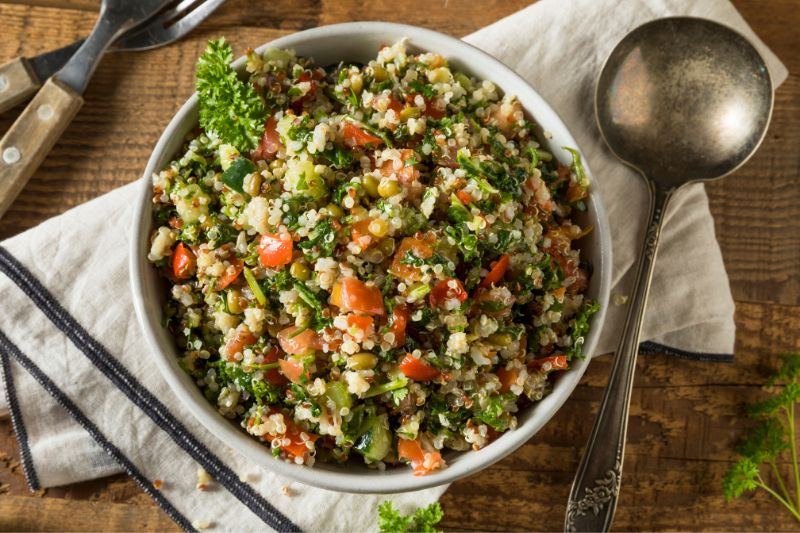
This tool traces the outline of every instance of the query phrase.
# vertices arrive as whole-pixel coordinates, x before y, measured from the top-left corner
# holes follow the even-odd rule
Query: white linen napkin
[[[252,465],[203,428],[173,394],[152,363],[131,306],[127,254],[132,215],[133,184],[107,194],[3,242],[0,251],[0,359],[3,371],[0,411],[11,411],[27,478],[32,488],[56,486],[124,471],[131,475],[181,527],[226,530],[286,529],[360,531],[375,529],[378,502],[388,498],[405,511],[436,501],[447,487],[391,496],[340,494],[294,483]],[[594,125],[591,95],[600,64],[626,32],[649,20],[663,16],[690,15],[717,20],[742,32],[758,46],[770,69],[776,87],[787,77],[786,68],[757,38],[728,1],[640,0],[620,5],[613,0],[543,0],[464,39],[494,55],[525,77],[559,113],[585,153],[608,212],[614,245],[613,294],[627,295],[644,224],[645,194],[639,177],[615,160],[603,146]],[[643,337],[654,342],[644,348],[720,360],[732,353],[734,337],[733,304],[703,186],[693,186],[676,195],[667,223],[663,232]],[[626,306],[611,304],[597,354],[614,350]],[[205,492],[196,488],[198,463],[216,479]]]

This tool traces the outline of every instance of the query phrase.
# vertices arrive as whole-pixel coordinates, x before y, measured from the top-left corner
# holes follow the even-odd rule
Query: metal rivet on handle
[[[39,119],[44,120],[48,120],[53,117],[54,113],[52,106],[48,104],[44,104],[38,108],[37,113]]]
[[[12,165],[16,163],[20,160],[21,156],[20,150],[13,146],[5,149],[2,154],[3,161],[8,164]]]
[[[0,92],[2,92],[6,90],[7,89],[9,85],[7,77],[4,75],[0,75]]]

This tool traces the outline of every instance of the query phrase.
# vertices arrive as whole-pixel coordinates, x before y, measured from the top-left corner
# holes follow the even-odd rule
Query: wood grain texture
[[[759,386],[776,365],[777,352],[800,349],[800,145],[800,11],[795,0],[733,0],[744,17],[790,69],[790,77],[777,92],[774,115],[764,144],[746,166],[728,179],[707,185],[712,213],[737,304],[736,363],[728,364],[699,363],[662,356],[646,356],[639,359],[632,403],[622,496],[614,526],[617,530],[798,530],[797,525],[761,493],[726,504],[721,495],[721,476],[735,458],[732,448],[748,426],[742,407],[759,396]],[[86,104],[0,224],[0,238],[11,236],[69,208],[137,178],[166,122],[192,91],[193,65],[207,38],[226,34],[238,51],[289,32],[335,22],[378,19],[415,24],[462,36],[527,6],[528,0],[446,1],[374,0],[368,3],[331,0],[274,0],[270,2],[227,1],[210,19],[180,44],[148,52],[111,55],[102,61],[86,95]],[[569,488],[610,371],[610,357],[594,361],[574,394],[552,421],[515,454],[482,473],[454,484],[442,498],[448,530],[561,530]],[[26,490],[9,421],[0,421],[0,529],[47,528],[78,530],[108,530],[119,527],[140,531],[175,528],[136,484],[122,475],[31,494]],[[35,54],[66,44],[89,31],[94,19],[97,0],[43,0],[0,2],[0,61],[22,54]],[[0,131],[6,131],[17,111],[0,115]]]
[[[0,141],[0,216],[1,218],[53,147],[83,104],[83,98],[68,86],[55,79],[48,79]]]
[[[180,531],[168,517],[153,512],[147,507],[126,504],[91,501],[48,499],[46,512],[42,512],[41,501],[31,497],[8,496],[0,499],[0,530],[5,531],[86,531],[98,529],[98,525],[102,524],[102,531],[121,532],[134,530],[139,531]]]

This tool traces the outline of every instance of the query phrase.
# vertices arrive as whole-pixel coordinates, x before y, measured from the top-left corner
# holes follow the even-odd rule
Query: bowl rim
[[[222,444],[235,449],[246,458],[271,471],[303,483],[325,489],[353,493],[392,493],[429,488],[451,482],[478,472],[511,454],[531,438],[554,416],[574,390],[588,366],[602,330],[608,306],[611,283],[612,252],[609,226],[597,185],[592,187],[589,202],[594,213],[599,242],[592,280],[599,285],[596,299],[600,304],[600,310],[591,318],[591,327],[584,346],[585,359],[574,362],[571,369],[559,376],[557,387],[534,407],[544,406],[544,416],[521,424],[481,450],[462,453],[462,459],[444,469],[425,476],[413,476],[411,469],[364,470],[355,474],[338,465],[331,467],[319,463],[313,467],[298,465],[274,459],[264,446],[220,415],[202,395],[189,376],[178,367],[177,362],[159,343],[154,328],[160,328],[160,318],[147,315],[143,282],[149,263],[142,259],[141,252],[149,246],[151,218],[151,175],[159,170],[156,166],[177,131],[192,115],[197,105],[197,96],[194,92],[169,121],[151,154],[137,190],[138,196],[135,200],[129,260],[131,288],[135,312],[153,359],[161,374],[179,400],[205,428]],[[526,80],[493,56],[462,40],[429,29],[403,24],[375,21],[358,21],[316,27],[277,38],[257,47],[258,52],[268,48],[292,48],[306,41],[328,37],[348,37],[379,32],[390,36],[406,35],[414,46],[435,51],[439,42],[459,50],[459,60],[480,59],[508,83],[491,80],[501,87],[513,83],[527,89],[526,99],[535,101],[536,114],[527,105],[525,110],[537,120],[545,113],[550,115],[548,126],[559,126],[563,137],[582,154],[579,146],[561,118]],[[239,57],[232,65],[238,69],[244,65],[245,57]],[[591,180],[597,183],[584,157],[584,167]]]

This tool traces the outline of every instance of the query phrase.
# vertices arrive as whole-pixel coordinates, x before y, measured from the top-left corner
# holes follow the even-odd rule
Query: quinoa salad
[[[154,229],[148,258],[167,282],[163,322],[175,338],[181,367],[190,374],[220,414],[236,422],[276,458],[299,464],[356,460],[381,470],[398,464],[421,476],[446,467],[445,451],[479,450],[517,425],[517,413],[548,395],[554,377],[581,357],[589,322],[599,306],[585,296],[591,271],[574,243],[593,229],[576,223],[572,216],[586,208],[589,184],[577,151],[563,147],[568,166],[543,147],[516,97],[454,68],[436,52],[412,54],[403,41],[381,48],[367,64],[342,63],[323,68],[289,50],[247,51],[245,75],[239,77],[229,65],[234,55],[228,42],[210,41],[196,68],[200,123],[174,162],[152,177]]]

